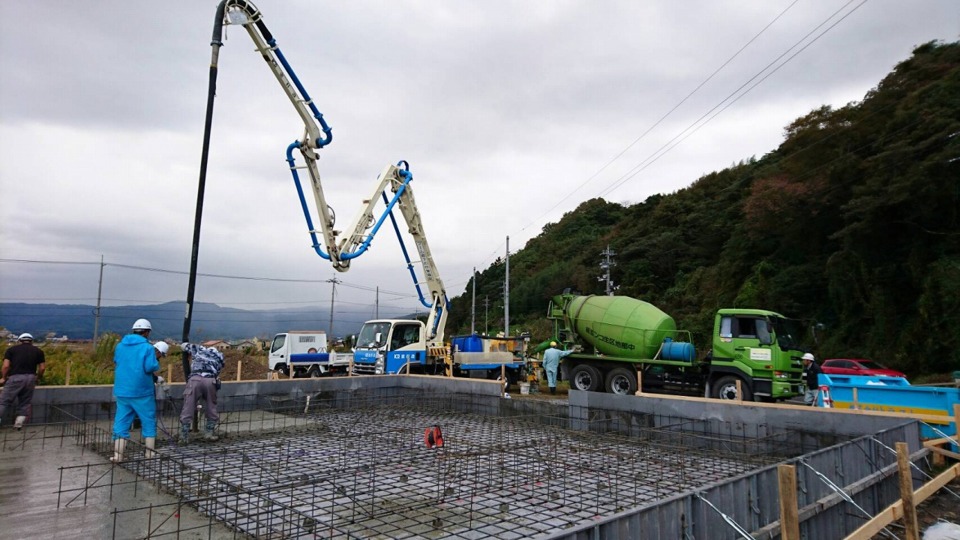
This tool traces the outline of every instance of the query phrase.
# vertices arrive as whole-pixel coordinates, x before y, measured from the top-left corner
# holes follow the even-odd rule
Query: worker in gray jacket
[[[192,356],[190,368],[190,375],[187,381],[183,396],[184,402],[180,417],[181,427],[179,438],[179,444],[187,444],[189,440],[190,425],[199,401],[203,399],[203,408],[206,419],[205,428],[203,432],[203,439],[209,441],[215,441],[219,439],[214,432],[219,420],[217,408],[217,392],[220,384],[219,375],[224,365],[224,355],[214,347],[207,347],[190,343],[182,343],[181,349]]]

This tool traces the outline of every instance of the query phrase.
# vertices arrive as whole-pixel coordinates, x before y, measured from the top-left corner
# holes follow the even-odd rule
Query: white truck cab
[[[290,331],[276,334],[272,342],[269,355],[268,369],[279,371],[285,374],[289,374],[289,367],[291,363],[291,356],[295,354],[318,354],[327,352],[327,339],[324,331]]]

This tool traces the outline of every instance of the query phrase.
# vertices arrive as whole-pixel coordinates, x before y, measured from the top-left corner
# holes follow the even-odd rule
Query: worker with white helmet
[[[130,428],[136,416],[140,419],[146,449],[145,457],[153,457],[156,433],[156,410],[154,380],[154,373],[160,369],[156,348],[148,340],[153,327],[147,319],[139,319],[133,324],[131,333],[123,337],[116,347],[114,353],[115,370],[114,381],[114,394],[117,406],[113,428],[114,454],[110,461],[117,462],[122,461],[127,441],[130,437]]]
[[[163,341],[157,341],[154,345],[156,355],[158,360],[163,357],[166,357],[169,350],[169,344]]]
[[[803,376],[806,386],[804,397],[805,405],[816,406],[819,394],[819,374],[823,372],[816,362],[814,355],[810,353],[806,353],[802,356],[803,366]]]
[[[558,350],[556,341],[550,341],[550,348],[544,352],[543,361],[543,367],[547,375],[548,385],[551,394],[556,394],[557,376],[560,360],[565,357],[573,353],[573,349],[565,351]]]
[[[45,370],[45,355],[41,349],[33,345],[33,336],[28,333],[23,333],[18,338],[18,344],[8,348],[4,354],[2,366],[0,370],[0,384],[4,385],[0,396],[0,421],[15,399],[19,400],[14,426],[17,430],[21,430],[25,422],[30,417],[32,410],[32,399],[37,380],[42,377]]]

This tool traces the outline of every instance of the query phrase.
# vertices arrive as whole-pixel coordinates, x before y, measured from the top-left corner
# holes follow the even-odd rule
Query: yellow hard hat
[[[551,341],[550,344],[551,347],[556,347],[557,345],[558,344],[554,341]]]

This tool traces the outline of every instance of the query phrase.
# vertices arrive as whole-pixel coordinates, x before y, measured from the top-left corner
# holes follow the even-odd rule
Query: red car
[[[877,376],[900,377],[907,378],[904,373],[891,369],[871,360],[863,359],[827,359],[822,363],[821,368],[824,373],[829,374],[846,375]]]

